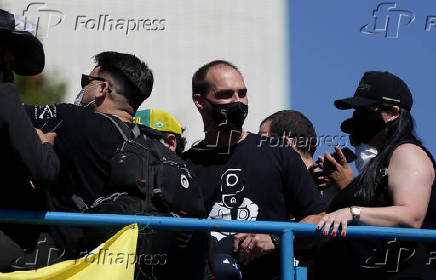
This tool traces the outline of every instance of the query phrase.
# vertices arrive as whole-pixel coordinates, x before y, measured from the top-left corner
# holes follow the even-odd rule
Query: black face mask
[[[341,124],[341,131],[345,132],[345,133],[349,134],[349,138],[350,142],[351,145],[356,147],[360,145],[362,142],[354,133],[354,122],[353,118],[351,118],[344,120]]]
[[[346,133],[351,135],[349,137],[354,141],[353,145],[358,145],[361,143],[367,143],[378,133],[387,126],[382,117],[380,111],[362,110],[355,110],[352,118],[348,119],[341,123],[341,130]]]
[[[212,116],[219,126],[226,126],[230,130],[241,131],[245,120],[248,114],[248,106],[241,102],[234,102],[226,104],[216,104],[206,99],[212,106]]]

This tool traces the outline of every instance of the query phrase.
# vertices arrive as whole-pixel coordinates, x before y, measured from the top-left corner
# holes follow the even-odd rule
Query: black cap
[[[346,99],[337,100],[333,103],[337,108],[343,110],[365,106],[379,104],[396,105],[406,109],[410,110],[413,104],[413,100],[411,92],[405,82],[398,77],[388,72],[374,71],[366,72],[360,81],[359,85],[355,92],[354,96]]]
[[[15,19],[13,15],[6,11],[0,9],[0,41],[5,42],[10,49],[14,54],[14,61],[11,69],[18,75],[29,76],[38,74],[44,69],[45,61],[45,56],[42,44],[32,33],[22,30],[17,30]]]

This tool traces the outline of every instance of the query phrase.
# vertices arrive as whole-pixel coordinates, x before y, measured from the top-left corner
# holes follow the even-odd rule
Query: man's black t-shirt
[[[206,209],[211,219],[237,220],[246,220],[250,221],[261,220],[288,221],[292,215],[297,221],[308,215],[322,212],[326,209],[324,203],[306,167],[299,156],[292,148],[277,140],[255,134],[249,134],[243,141],[231,147],[220,149],[208,149],[202,144],[195,146],[185,153],[184,157],[202,187]],[[277,272],[274,268],[265,268],[265,263],[270,256],[265,256],[256,260],[248,268],[245,276],[252,275],[259,279],[267,279]],[[228,243],[223,250],[231,254],[231,248],[229,240],[235,233],[214,232],[210,234],[218,240],[218,252],[220,249],[219,243]],[[274,257],[275,267],[280,263]],[[258,266],[260,260],[263,265]]]
[[[25,105],[25,109],[30,117],[35,127],[40,128],[48,121],[53,119],[62,120],[62,123],[56,128],[55,149],[61,161],[61,169],[57,184],[51,188],[50,193],[52,199],[54,210],[61,211],[76,211],[86,205],[89,206],[99,197],[109,177],[110,165],[111,159],[122,142],[122,138],[114,125],[111,121],[87,108],[82,107],[70,104],[55,104],[57,105],[33,106]]]

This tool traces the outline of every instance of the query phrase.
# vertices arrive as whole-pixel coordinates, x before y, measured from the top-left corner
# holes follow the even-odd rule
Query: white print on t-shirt
[[[377,252],[377,249],[373,249],[374,255],[370,257],[365,260],[365,265],[361,265],[361,267],[370,269],[377,268],[383,268],[387,272],[398,272],[399,270],[400,263],[405,263],[413,257],[415,253],[415,248],[405,248],[398,246],[400,245],[395,238],[394,240],[387,242],[385,254],[381,252]]]
[[[189,188],[189,181],[186,176],[185,174],[181,174],[181,186],[185,188],[185,189]]]
[[[245,189],[245,182],[244,182],[241,169],[228,169],[220,177],[220,192],[221,201],[215,203],[212,208],[209,214],[210,219],[232,220],[232,209],[237,220],[257,220],[259,206],[247,197],[243,197],[243,192]],[[211,235],[215,237],[220,241],[223,237],[236,234],[233,232],[212,232]]]
[[[55,118],[56,116],[56,107],[53,105],[45,105],[41,106],[36,106],[35,109],[35,115],[37,119],[44,119]]]

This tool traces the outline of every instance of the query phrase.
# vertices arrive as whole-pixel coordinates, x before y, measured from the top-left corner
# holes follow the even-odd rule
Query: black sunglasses
[[[101,82],[106,82],[106,79],[99,77],[92,76],[88,75],[82,74],[81,81],[81,87],[83,88],[93,81],[94,80],[103,81]],[[109,92],[110,94],[111,90],[109,87]]]
[[[81,80],[81,84],[82,88],[83,88],[93,81],[93,80],[104,81],[102,82],[106,81],[105,79],[98,77],[96,77],[88,75],[82,74]]]

